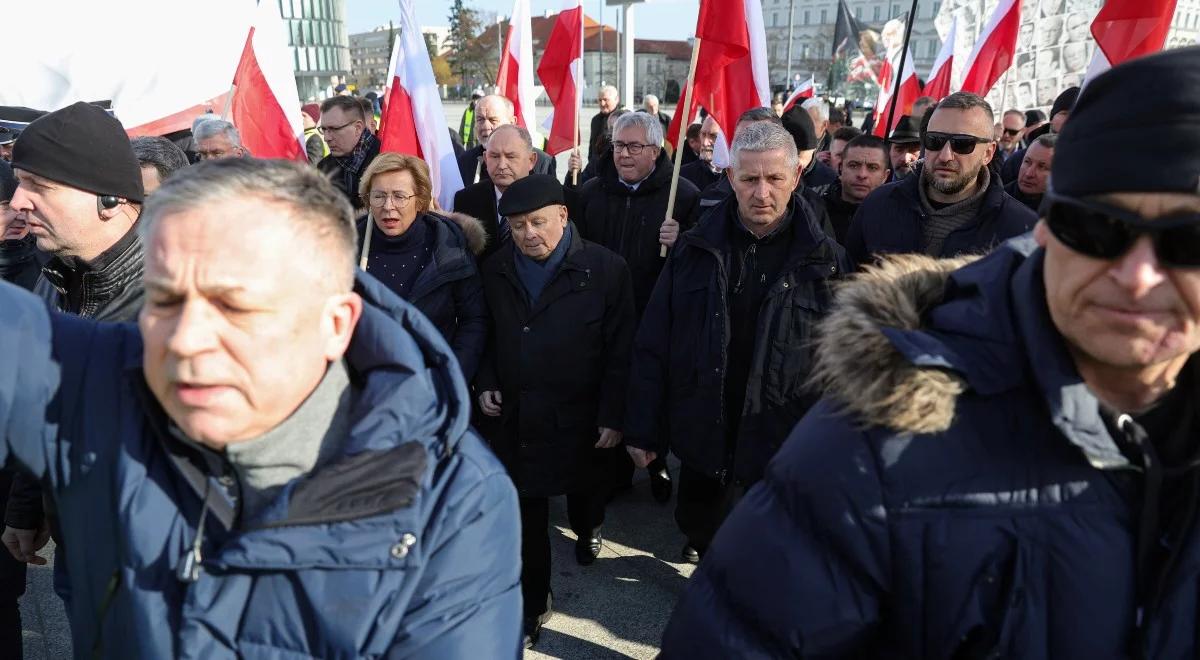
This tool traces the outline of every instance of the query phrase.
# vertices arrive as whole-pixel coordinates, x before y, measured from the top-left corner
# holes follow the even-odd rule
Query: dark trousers
[[[549,497],[521,497],[519,501],[522,529],[522,571],[521,578],[525,619],[531,619],[546,614],[550,608],[551,552],[549,529],[550,522]],[[569,524],[573,532],[581,539],[590,538],[602,524],[604,519],[607,488],[599,492],[567,494],[567,508]]]
[[[746,492],[746,486],[733,483],[723,485],[720,480],[690,469],[685,464],[680,466],[678,477],[677,502],[675,517],[677,524],[688,540],[689,545],[702,554],[707,550],[720,526],[736,504]]]
[[[26,581],[26,564],[13,558],[6,548],[0,548],[0,658],[19,660],[23,657],[22,636],[22,623],[19,607],[19,598],[25,593]],[[13,473],[8,470],[0,470],[0,511],[5,510],[11,485]]]

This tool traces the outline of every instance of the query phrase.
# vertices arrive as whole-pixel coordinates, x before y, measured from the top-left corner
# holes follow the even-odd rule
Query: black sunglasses
[[[989,138],[983,138],[967,134],[951,134],[936,132],[927,132],[924,137],[923,143],[927,152],[940,152],[949,141],[953,152],[962,155],[972,154],[978,144],[987,144],[994,141]]]
[[[1005,135],[1010,136],[1015,136],[1019,134],[1023,129],[1012,129],[1004,128],[1003,131]]]
[[[1179,268],[1200,268],[1200,213],[1179,214],[1148,220],[1130,211],[1095,202],[1066,197],[1047,191],[1048,201],[1045,216],[1048,228],[1059,241],[1076,252],[1098,259],[1115,259],[1125,254],[1143,234],[1151,238],[1158,261],[1164,266]]]

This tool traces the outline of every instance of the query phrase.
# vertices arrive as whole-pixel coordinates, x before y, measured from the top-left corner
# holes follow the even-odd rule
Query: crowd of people
[[[534,646],[554,610],[550,497],[565,496],[576,562],[586,568],[600,556],[607,505],[645,468],[654,499],[673,504],[683,561],[698,563],[663,634],[662,658],[805,657],[1185,657],[1197,654],[1200,483],[1196,415],[1200,292],[1200,46],[1133,60],[1057,97],[1050,112],[996,108],[970,92],[919,100],[886,138],[874,137],[821,98],[748,110],[729,128],[728,163],[716,156],[723,129],[706,114],[672,150],[656,97],[630,112],[610,86],[601,89],[590,140],[561,174],[502,96],[477,93],[454,136],[464,188],[440,209],[423,159],[380,150],[373,100],[341,95],[304,107],[308,164],[254,159],[229,121],[203,115],[185,136],[130,138],[110,111],[81,102],[51,112],[0,107],[0,406],[0,490],[6,514],[0,565],[0,656],[20,658],[25,566],[55,537],[55,591],[66,604],[75,652],[103,657],[513,657]],[[1155,104],[1128,103],[1153,89]]]

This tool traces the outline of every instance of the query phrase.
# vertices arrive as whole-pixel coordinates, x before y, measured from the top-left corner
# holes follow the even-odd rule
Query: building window
[[[942,0],[936,0],[932,5],[932,12],[931,17],[935,17],[939,14],[942,3]]]
[[[873,9],[873,20],[875,21],[879,21],[880,17],[880,7],[876,5]]]
[[[778,12],[771,12],[771,27],[778,27]]]
[[[862,20],[862,8],[860,7],[855,7],[854,12],[856,21],[857,20]]]
[[[827,9],[820,9],[820,22],[822,25],[826,24],[828,20],[827,13]]]
[[[804,19],[803,24],[805,25],[809,25],[811,21],[810,20],[810,13],[812,13],[808,10],[804,10]]]
[[[893,18],[898,17],[900,14],[899,4],[893,4],[892,7],[890,17]]]

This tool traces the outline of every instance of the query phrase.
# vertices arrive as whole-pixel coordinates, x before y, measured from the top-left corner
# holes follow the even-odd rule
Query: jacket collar
[[[729,195],[726,199],[704,215],[694,228],[682,235],[686,242],[722,254],[726,254],[731,250],[730,229],[738,229],[733,223],[740,223],[737,214],[737,200],[735,195]],[[817,225],[815,219],[802,211],[797,216],[797,209],[806,208],[798,192],[793,194],[787,210],[791,217],[793,235],[791,255],[789,261],[802,256],[811,254],[824,247],[828,247],[829,239]],[[830,256],[829,260],[834,261],[834,257]]]
[[[921,198],[922,174],[926,163],[922,162],[918,164],[911,174],[896,182],[886,185],[892,188],[891,193],[902,200],[919,214],[924,214]],[[984,193],[979,212],[975,219],[966,226],[972,226],[992,217],[1003,203],[1005,195],[1000,177],[994,171],[989,173],[989,184]]]
[[[136,284],[139,288],[144,266],[143,247],[135,224],[121,239],[88,265],[70,264],[58,257],[52,258],[42,269],[43,275],[60,295],[66,295],[69,287],[83,287],[82,304],[79,315],[86,317],[93,317],[96,311],[103,308],[130,286]]]

